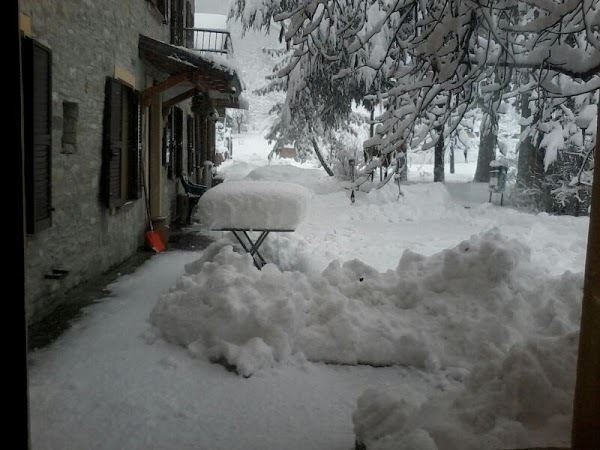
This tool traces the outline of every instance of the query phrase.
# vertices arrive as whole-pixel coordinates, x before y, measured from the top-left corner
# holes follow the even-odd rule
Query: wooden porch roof
[[[220,105],[225,105],[230,108],[244,108],[245,104],[240,97],[243,90],[242,84],[235,70],[224,65],[204,57],[189,49],[168,44],[148,37],[140,34],[138,47],[140,57],[151,69],[161,81],[141,92],[144,104],[148,104],[151,98],[158,93],[164,93],[163,102],[171,106],[187,99],[200,92],[206,92],[210,98]]]

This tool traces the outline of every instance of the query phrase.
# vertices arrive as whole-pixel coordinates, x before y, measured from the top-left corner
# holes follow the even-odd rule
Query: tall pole
[[[594,164],[596,168],[593,179],[590,219],[589,225],[582,306],[573,414],[571,442],[572,450],[595,450],[600,449],[600,169],[600,113],[599,108]]]

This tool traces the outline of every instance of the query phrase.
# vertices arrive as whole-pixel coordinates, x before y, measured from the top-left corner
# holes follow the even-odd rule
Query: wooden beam
[[[239,109],[240,108],[239,101],[236,97],[236,99],[222,99],[218,98],[216,99],[212,99],[214,107],[218,107],[233,108]]]
[[[191,75],[191,71],[187,70],[178,73],[171,76],[165,80],[161,82],[149,87],[142,92],[142,101],[144,106],[148,106],[152,98],[159,93],[164,91],[182,82],[186,81],[190,81]]]
[[[575,391],[571,440],[571,446],[573,450],[579,450],[600,449],[600,171],[594,170],[587,248],[581,316]],[[594,164],[596,169],[600,169],[600,106],[597,121],[597,131]]]
[[[193,75],[196,77],[195,79],[200,90],[207,91],[211,89],[216,90],[220,92],[230,93],[234,93],[231,89],[229,85],[228,81],[208,76],[201,72],[197,72]]]
[[[185,100],[186,100],[194,95],[198,92],[197,88],[193,88],[168,100],[162,103],[162,112],[164,117],[167,114],[169,109],[173,106]]]
[[[206,77],[202,75],[199,71],[194,71],[191,81],[194,85],[200,91],[208,91],[210,88],[206,81]]]

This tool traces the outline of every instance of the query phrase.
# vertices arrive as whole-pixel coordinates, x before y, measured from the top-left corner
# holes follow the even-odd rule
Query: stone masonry
[[[138,39],[140,33],[169,43],[169,29],[151,2],[144,0],[20,0],[20,12],[30,20],[30,36],[52,50],[52,205],[54,209],[50,228],[26,237],[25,262],[27,318],[31,323],[41,318],[55,306],[58,298],[72,288],[101,274],[135,254],[143,244],[147,221],[144,197],[115,210],[109,210],[99,198],[102,157],[102,139],[106,76],[115,76],[116,66],[135,76],[135,89],[142,91],[146,85],[146,72],[138,54]],[[163,189],[169,197],[164,207],[167,213],[171,211],[178,182],[164,177]],[[69,273],[63,279],[46,279],[53,269],[65,270]]]

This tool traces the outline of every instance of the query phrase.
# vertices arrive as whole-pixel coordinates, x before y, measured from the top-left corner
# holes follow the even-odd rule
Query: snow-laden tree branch
[[[286,104],[291,114],[307,106],[308,97],[320,122],[326,126],[339,126],[351,111],[352,103],[376,97],[384,111],[377,119],[376,134],[364,146],[377,144],[383,156],[406,144],[413,149],[434,147],[436,142],[456,130],[463,114],[471,108],[478,94],[497,103],[515,87],[514,74],[524,72],[530,75],[531,82],[520,86],[521,92],[533,88],[554,97],[578,95],[600,88],[600,2],[596,0],[290,0],[237,0],[232,7],[231,16],[240,19],[246,28],[268,29],[274,22],[283,28],[280,35],[294,55],[279,75],[288,78]],[[571,79],[572,83],[555,83],[559,76]]]

